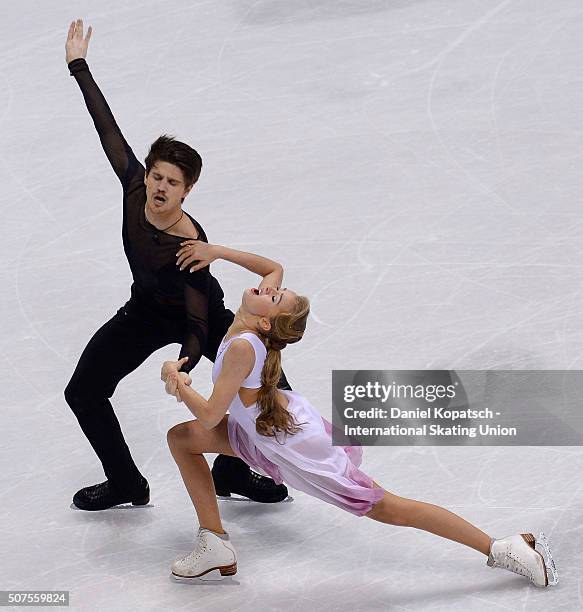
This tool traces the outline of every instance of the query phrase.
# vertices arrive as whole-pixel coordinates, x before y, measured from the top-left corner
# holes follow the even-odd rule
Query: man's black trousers
[[[110,400],[120,380],[136,369],[156,350],[171,343],[181,343],[184,337],[184,327],[183,322],[161,316],[140,304],[139,300],[133,298],[95,333],[84,350],[72,377],[65,390],[65,398],[77,418],[84,433],[101,461],[107,479],[119,489],[132,493],[140,481],[140,473],[132,458]],[[230,310],[222,308],[209,313],[209,335],[204,356],[214,362],[219,345],[235,317]],[[283,373],[279,386],[286,389],[290,389]]]

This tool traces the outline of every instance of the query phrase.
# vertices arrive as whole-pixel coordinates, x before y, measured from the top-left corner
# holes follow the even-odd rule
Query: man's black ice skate
[[[78,509],[89,511],[95,511],[104,510],[122,504],[130,503],[135,506],[143,506],[148,504],[150,499],[150,493],[148,481],[143,478],[138,491],[133,494],[124,493],[119,491],[108,481],[84,488],[78,491],[73,498],[73,503]]]
[[[222,497],[230,497],[234,493],[260,503],[276,503],[288,499],[288,491],[285,485],[278,485],[271,479],[253,472],[241,459],[224,455],[218,455],[213,464],[212,473],[217,496]]]

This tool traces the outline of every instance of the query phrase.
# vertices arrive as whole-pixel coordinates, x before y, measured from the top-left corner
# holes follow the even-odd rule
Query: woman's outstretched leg
[[[431,504],[401,497],[385,491],[384,497],[374,505],[370,512],[366,516],[380,522],[396,525],[412,527],[430,532],[434,534],[468,546],[488,556],[490,551],[491,537],[457,515],[441,507]]]
[[[365,515],[375,520],[394,525],[414,527],[460,543],[472,548],[488,556],[488,565],[493,568],[499,567],[526,577],[539,588],[558,583],[558,574],[543,533],[538,540],[531,534],[518,534],[497,540],[492,540],[488,535],[457,515],[441,507],[427,503],[400,497],[385,491],[383,498]],[[535,548],[535,542],[543,546],[547,559]]]
[[[184,482],[197,514],[200,527],[219,534],[224,533],[220,517],[214,484],[209,467],[202,453],[211,452],[235,456],[229,444],[227,426],[228,416],[225,416],[219,425],[211,430],[207,430],[196,420],[185,422],[172,427],[168,432],[167,439],[170,450],[178,466]]]

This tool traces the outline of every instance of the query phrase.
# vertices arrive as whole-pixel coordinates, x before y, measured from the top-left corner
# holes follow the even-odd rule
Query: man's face
[[[166,214],[180,209],[182,201],[190,191],[192,186],[187,187],[185,183],[183,173],[179,167],[167,162],[159,161],[152,166],[149,173],[145,175],[144,182],[146,186],[147,202],[148,212],[154,215],[159,214],[167,215]]]

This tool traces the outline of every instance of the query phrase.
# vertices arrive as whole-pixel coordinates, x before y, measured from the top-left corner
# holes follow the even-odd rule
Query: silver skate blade
[[[549,587],[557,584],[559,580],[558,572],[551,553],[547,538],[544,533],[541,531],[538,538],[535,539],[535,545],[538,544],[542,547],[545,553],[543,558],[547,572],[548,582]]]
[[[294,501],[294,498],[288,495],[285,499],[279,502],[257,502],[246,497],[242,496],[238,496],[234,494],[229,495],[231,496],[223,496],[217,495],[217,500],[221,501],[232,502],[246,502],[252,504],[257,504],[263,506],[274,506],[283,503],[289,503]]]
[[[212,582],[221,581],[228,578],[231,578],[231,576],[223,576],[217,568],[201,576],[197,577],[187,577],[179,576],[173,573],[171,575],[171,579],[175,582],[185,583],[190,584],[203,584],[207,582]]]
[[[95,513],[108,511],[113,510],[136,510],[146,508],[152,508],[155,506],[150,503],[143,505],[134,505],[129,502],[125,504],[121,504],[107,508],[103,510],[85,510],[78,508],[75,504],[71,503],[70,505],[70,509],[83,512],[90,513]]]

